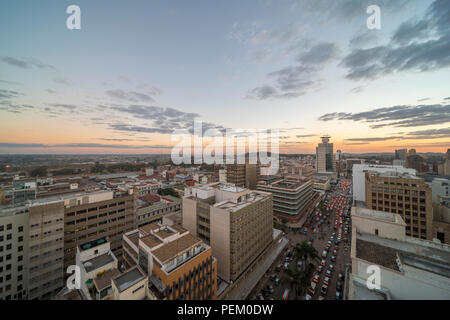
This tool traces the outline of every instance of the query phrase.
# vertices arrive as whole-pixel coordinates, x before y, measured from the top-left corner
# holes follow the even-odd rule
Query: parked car
[[[326,295],[328,290],[328,286],[327,285],[323,285],[321,288],[321,293],[322,295]]]
[[[341,273],[339,273],[338,276],[338,281],[343,281],[344,279],[344,275]]]
[[[340,292],[336,292],[336,300],[342,300],[342,293]]]
[[[297,267],[299,270],[302,269],[303,263],[302,261],[298,261],[297,263]]]
[[[305,300],[312,300],[312,298],[310,294],[308,294],[305,296]]]
[[[318,283],[320,276],[321,275],[317,274],[313,277],[313,280],[312,281],[316,283]]]
[[[283,294],[282,299],[284,300],[288,300],[289,292],[290,292],[289,288],[286,288]]]
[[[323,280],[323,282],[325,285],[329,285],[330,278],[329,277],[325,277]]]
[[[279,286],[281,282],[280,278],[278,276],[276,279],[275,277],[274,284],[277,286]]]
[[[331,256],[331,261],[334,262],[336,261],[336,256],[334,255]]]
[[[323,258],[326,258],[328,253],[327,250],[323,250],[322,255]]]
[[[341,282],[337,282],[336,289],[338,291],[342,291],[342,283]]]

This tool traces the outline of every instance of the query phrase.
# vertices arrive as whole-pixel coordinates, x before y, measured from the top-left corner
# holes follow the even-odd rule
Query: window
[[[9,244],[6,246],[6,250],[11,250],[12,246],[13,245]]]
[[[7,240],[11,240],[12,238],[12,234],[8,234],[7,236]]]
[[[375,229],[375,234],[377,237],[379,233],[378,229]]]
[[[23,246],[19,246],[18,248],[18,252],[22,252],[23,250]]]
[[[4,231],[4,225],[0,225],[0,232]]]
[[[23,236],[19,236],[18,238],[18,242],[23,242]]]
[[[19,226],[18,228],[18,232],[23,232],[23,226]]]
[[[7,230],[11,230],[12,228],[12,224],[8,224],[7,226]]]

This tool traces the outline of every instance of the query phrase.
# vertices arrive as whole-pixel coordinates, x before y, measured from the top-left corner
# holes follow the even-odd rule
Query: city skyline
[[[322,134],[329,134],[335,150],[351,153],[388,152],[403,148],[415,148],[419,152],[445,152],[450,146],[450,93],[445,83],[450,83],[450,3],[444,0],[410,1],[365,1],[343,0],[334,2],[305,0],[226,2],[197,1],[190,3],[179,1],[90,2],[81,0],[76,3],[81,9],[81,30],[67,30],[66,25],[68,1],[29,3],[19,1],[0,3],[0,36],[7,45],[0,48],[0,154],[33,153],[170,153],[172,148],[171,133],[176,129],[191,130],[195,120],[202,120],[207,128],[228,129],[280,129],[280,153],[314,153]],[[381,30],[368,30],[366,7],[372,3],[381,7]]]

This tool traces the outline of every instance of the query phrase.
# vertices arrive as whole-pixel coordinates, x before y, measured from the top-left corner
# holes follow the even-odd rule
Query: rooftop
[[[174,258],[188,250],[194,246],[202,243],[202,241],[189,233],[183,236],[182,236],[177,239],[165,244],[159,248],[153,251],[152,253],[162,264]]]
[[[214,207],[216,207],[222,209],[226,209],[231,212],[235,212],[242,209],[247,206],[252,204],[258,201],[262,200],[268,196],[269,194],[262,192],[260,192],[252,191],[243,196],[240,201],[236,202],[231,200],[226,200],[215,204]]]
[[[399,271],[396,259],[398,255],[402,264],[450,278],[450,246],[436,243],[429,241],[407,237],[406,241],[402,241],[383,238],[371,234],[361,233],[357,235],[356,244],[356,256],[366,261],[373,262],[388,268]]]
[[[135,267],[118,276],[114,278],[113,279],[120,293],[127,289],[146,278],[146,275],[141,271],[139,267]]]
[[[98,291],[100,291],[106,288],[111,286],[111,279],[115,277],[120,274],[119,270],[115,268],[114,269],[110,269],[100,276],[96,277],[93,281]]]
[[[163,241],[162,241],[154,235],[153,234],[149,234],[139,239],[150,248],[152,248],[163,243]]]
[[[85,268],[88,273],[90,272],[98,269],[115,261],[115,260],[110,252],[108,252],[108,253],[100,255],[84,262],[83,263],[84,268]]]
[[[82,251],[93,248],[94,247],[98,246],[107,242],[105,237],[102,238],[94,240],[91,241],[83,244],[78,247],[80,247],[80,251]]]
[[[361,207],[355,207],[355,215],[358,216],[366,217],[393,223],[398,222],[397,216],[391,213],[369,209]]]

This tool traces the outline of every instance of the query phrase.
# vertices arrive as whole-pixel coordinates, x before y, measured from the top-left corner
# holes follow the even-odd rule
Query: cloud
[[[317,79],[319,71],[329,62],[336,58],[338,50],[337,44],[322,42],[298,54],[296,61],[301,64],[286,67],[266,74],[269,79],[273,79],[275,83],[270,85],[266,84],[252,89],[247,92],[246,97],[260,100],[273,99],[289,99],[296,98],[305,94],[307,90],[317,84],[320,81]]]
[[[350,120],[359,122],[376,123],[369,126],[374,129],[388,126],[395,127],[409,127],[442,124],[450,122],[450,105],[445,105],[437,104],[435,105],[401,106],[397,106],[375,109],[370,111],[357,113],[347,113],[343,112],[337,113],[329,113],[321,116],[318,120],[322,121],[341,120]]]
[[[358,86],[353,88],[349,91],[352,93],[359,93],[363,91],[365,87],[363,86]]]
[[[7,90],[3,89],[0,89],[0,99],[11,99],[16,98],[22,96],[23,96],[23,94],[16,91]]]
[[[316,45],[311,48],[306,52],[300,53],[297,58],[298,62],[304,65],[323,65],[329,62],[337,57],[338,51],[338,46],[334,43],[323,42]]]
[[[67,85],[71,85],[72,83],[71,81],[65,78],[61,77],[57,77],[53,79],[54,82],[58,84]]]
[[[376,79],[389,74],[411,71],[420,72],[426,72],[448,67],[450,66],[450,1],[442,0],[435,0],[429,7],[423,18],[419,20],[414,18],[404,22],[399,26],[392,36],[388,44],[365,49],[358,48],[353,50],[346,56],[342,60],[340,65],[347,69],[346,78],[357,81],[360,80],[369,80]]]
[[[24,69],[29,69],[33,67],[41,69],[45,69],[58,70],[53,66],[48,64],[42,63],[42,62],[38,60],[33,58],[17,57],[16,57],[5,56],[1,58],[1,60],[9,65],[17,67]]]
[[[357,34],[349,41],[349,46],[352,48],[363,48],[369,45],[369,44],[376,43],[379,39],[378,34],[377,32],[373,32],[373,30],[369,30],[364,28],[364,31]]]
[[[301,138],[312,137],[317,136],[313,134],[306,134],[304,135],[296,135],[297,138]]]
[[[154,99],[150,96],[146,94],[134,91],[127,91],[129,92],[119,89],[115,90],[110,90],[106,91],[106,94],[111,97],[116,99],[123,100],[131,102],[154,102]]]

